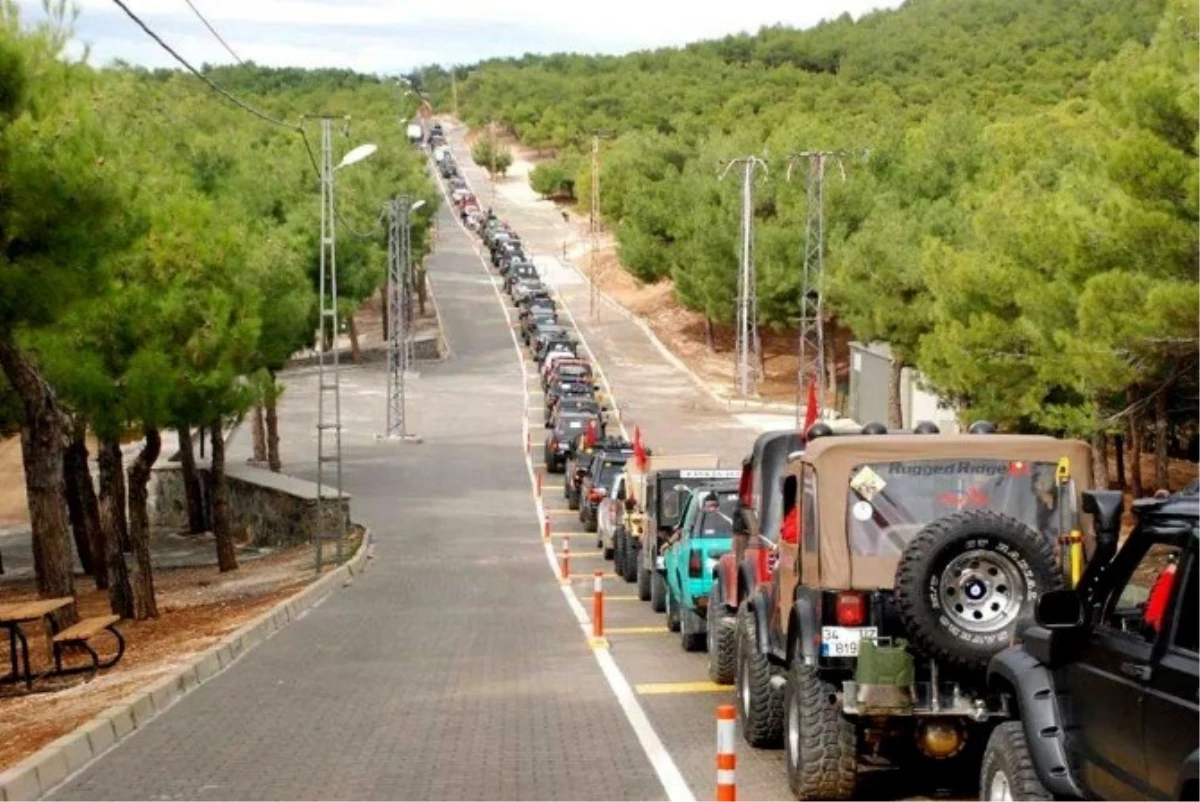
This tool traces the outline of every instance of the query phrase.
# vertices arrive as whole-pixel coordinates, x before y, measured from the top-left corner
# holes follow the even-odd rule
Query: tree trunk
[[[281,462],[279,446],[280,440],[278,426],[277,401],[281,391],[272,372],[270,376],[271,382],[265,400],[265,414],[267,441],[267,451],[268,465],[271,471],[278,473],[281,469]]]
[[[79,453],[83,470],[80,474],[79,490],[81,503],[84,513],[94,564],[93,578],[97,589],[108,590],[109,580],[106,556],[106,540],[100,517],[99,505],[93,480],[88,464],[88,453],[86,443],[86,422],[81,420],[76,425],[76,434],[79,444]]]
[[[389,311],[388,292],[389,282],[384,282],[379,289],[382,315],[381,338],[385,343],[389,341]]]
[[[890,365],[888,416],[887,424],[890,429],[900,429],[904,427],[902,397],[902,378],[905,365],[903,361],[894,358]]]
[[[1141,466],[1141,456],[1142,448],[1141,444],[1140,417],[1136,411],[1131,411],[1127,419],[1127,426],[1126,437],[1128,442],[1129,470],[1129,488],[1134,499],[1142,497],[1143,493]],[[1132,404],[1138,400],[1135,388],[1130,388],[1127,394],[1128,403]]]
[[[1125,439],[1123,435],[1115,435],[1113,439],[1115,451],[1116,471],[1116,483],[1119,489],[1124,490],[1126,487],[1126,478]]]
[[[119,532],[120,522],[117,510],[125,504],[124,492],[125,484],[117,479],[122,476],[122,455],[119,442],[116,438],[105,438],[100,439],[98,455],[100,471],[100,485],[99,504],[101,525],[104,532],[110,584],[108,590],[111,612],[124,618],[135,618],[134,598]]]
[[[261,464],[267,461],[266,437],[263,404],[259,403],[254,406],[252,416],[252,448],[253,452],[252,461]]]
[[[417,291],[418,309],[418,314],[423,317],[426,312],[426,306],[428,293],[428,289],[426,281],[426,272],[423,265],[416,268],[414,277]]]
[[[212,437],[211,483],[213,531],[217,547],[218,568],[222,573],[238,569],[229,518],[227,484],[225,476],[225,455],[223,431],[219,419],[211,425]]]
[[[361,354],[357,329],[355,320],[355,316],[352,314],[347,316],[347,322],[348,334],[350,342],[351,358],[352,362],[357,363],[361,362]]]
[[[89,527],[92,522],[87,506],[86,495],[91,489],[92,501],[95,501],[87,462],[88,458],[85,437],[86,425],[76,420],[72,425],[71,438],[64,452],[63,467],[66,501],[77,554],[84,573],[96,577],[97,566],[103,564],[103,553],[95,549],[98,533]]]
[[[0,365],[24,408],[21,445],[27,496],[27,504],[31,524],[37,589],[41,598],[74,597],[73,556],[63,477],[63,458],[67,439],[67,422],[53,391],[33,362],[19,350],[7,332],[0,332]],[[59,617],[59,623],[73,623],[75,612],[71,608]]]
[[[150,529],[148,509],[148,485],[152,468],[161,451],[161,438],[158,430],[153,427],[145,427],[145,444],[128,471],[130,534],[136,560],[134,591],[136,617],[140,620],[159,617],[155,596],[150,545]]]
[[[1095,433],[1092,437],[1092,464],[1094,485],[1098,488],[1105,489],[1109,487],[1107,435],[1103,431]]]
[[[710,353],[716,353],[715,342],[714,326],[712,318],[705,314],[704,322],[705,326],[705,343]]]
[[[176,427],[180,445],[181,467],[181,474],[184,487],[190,534],[198,534],[208,531],[199,473],[197,469],[192,434],[189,426],[183,425]]]
[[[1168,387],[1162,387],[1155,397],[1155,482],[1156,490],[1170,490],[1168,441],[1169,433],[1169,408]]]
[[[832,337],[825,339],[825,352],[824,356],[826,371],[826,398],[821,399],[820,409],[837,410],[837,370],[836,355]]]

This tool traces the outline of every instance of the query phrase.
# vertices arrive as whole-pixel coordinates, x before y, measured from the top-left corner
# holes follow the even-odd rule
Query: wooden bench
[[[125,648],[125,640],[115,626],[120,619],[118,615],[106,615],[82,619],[77,623],[55,634],[52,639],[56,675],[86,672],[94,674],[99,670],[108,668],[116,664],[123,655]],[[116,637],[117,645],[116,655],[103,662],[96,651],[91,645],[91,640],[106,631]],[[81,649],[87,652],[91,659],[91,665],[72,668],[63,668],[62,661],[64,651],[70,649]]]

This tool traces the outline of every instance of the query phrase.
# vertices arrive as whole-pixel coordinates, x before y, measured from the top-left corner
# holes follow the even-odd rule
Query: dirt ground
[[[88,681],[86,674],[35,682],[33,693],[27,693],[22,685],[0,685],[0,715],[5,723],[0,730],[0,770],[12,765],[72,730],[145,685],[153,682],[314,580],[311,547],[301,546],[244,563],[237,571],[222,575],[212,566],[157,571],[155,578],[160,617],[149,621],[124,621],[118,625],[128,644],[121,662]],[[106,593],[95,590],[87,576],[76,579],[80,616],[108,614],[109,610]],[[48,641],[37,627],[27,627],[35,673],[52,665]],[[0,603],[36,599],[32,581],[0,583]],[[95,642],[102,657],[111,653],[110,639]],[[348,548],[354,553],[362,536],[356,531]],[[0,658],[6,668],[9,658],[6,639]]]

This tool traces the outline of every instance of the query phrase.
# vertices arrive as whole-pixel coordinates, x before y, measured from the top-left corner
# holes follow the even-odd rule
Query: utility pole
[[[452,93],[452,113],[455,119],[458,120],[458,95],[456,75],[456,69],[452,67],[451,71]]]
[[[592,140],[591,161],[591,187],[589,211],[589,228],[590,246],[589,269],[590,276],[589,303],[590,316],[594,321],[598,319],[597,259],[600,207],[599,135],[594,135]]]
[[[727,161],[721,180],[736,163],[743,166],[741,234],[741,255],[738,282],[735,358],[735,376],[739,392],[744,398],[757,393],[760,379],[761,353],[761,343],[758,330],[758,304],[756,283],[756,269],[753,262],[753,228],[754,214],[752,190],[754,173],[760,166],[764,171],[768,170],[766,161],[757,157],[750,156]]]
[[[411,212],[422,204],[423,200],[413,204],[408,196],[400,195],[388,205],[389,229],[388,248],[388,395],[386,415],[386,438],[412,442],[420,440],[408,431],[406,412],[406,378],[413,361],[412,342],[413,274],[411,262]]]
[[[803,151],[792,155],[789,161],[788,180],[795,161],[806,161],[806,213],[804,254],[802,272],[800,329],[798,341],[797,396],[796,416],[797,428],[803,425],[805,413],[805,381],[815,385],[819,408],[824,408],[827,403],[827,367],[825,357],[824,314],[824,181],[827,162],[831,158],[836,161],[844,181],[845,177],[842,161],[845,151]]]
[[[324,540],[335,540],[338,564],[342,561],[346,528],[342,507],[343,469],[341,446],[340,368],[337,340],[339,327],[337,308],[338,297],[335,242],[336,238],[333,175],[332,117],[320,116],[322,130],[320,244],[319,281],[320,285],[318,350],[317,455],[317,505],[318,529],[314,538],[316,572],[321,572]],[[333,495],[327,497],[326,491],[332,480]],[[329,497],[333,502],[330,510]]]
[[[495,209],[496,155],[494,129],[495,124],[494,120],[489,123],[488,129],[489,133],[489,145],[490,167],[489,175],[490,179],[491,208]]]

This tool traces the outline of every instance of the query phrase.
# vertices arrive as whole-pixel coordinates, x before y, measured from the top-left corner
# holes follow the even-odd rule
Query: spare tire
[[[929,524],[915,536],[901,555],[894,585],[899,610],[913,643],[930,656],[967,669],[985,669],[991,657],[1012,642],[1019,620],[1031,614],[1038,595],[1063,585],[1050,540],[1014,518],[988,510],[961,511]]]

